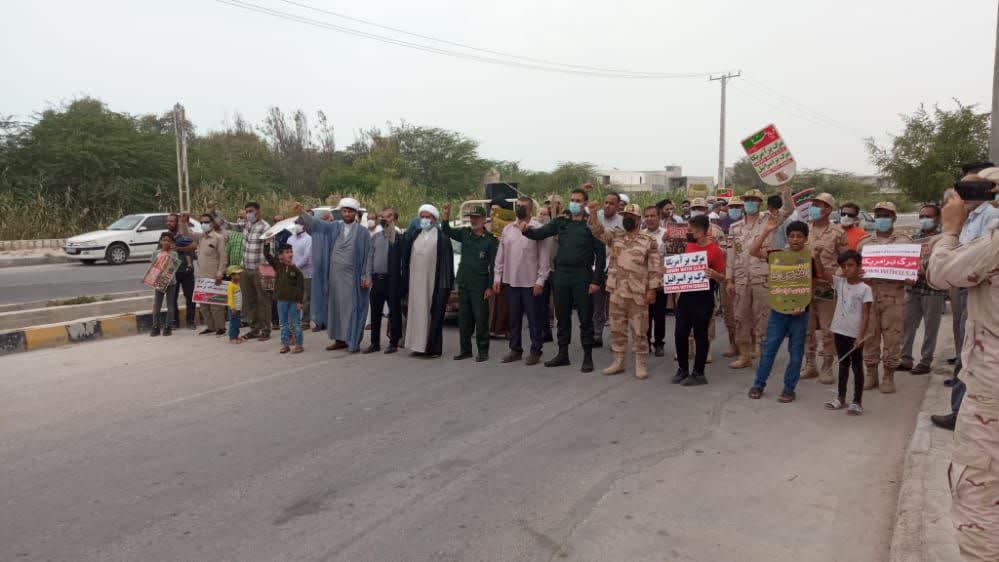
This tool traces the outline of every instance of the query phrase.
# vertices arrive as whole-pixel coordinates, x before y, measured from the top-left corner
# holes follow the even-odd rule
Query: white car
[[[88,265],[94,264],[97,260],[106,260],[109,264],[120,265],[126,263],[128,259],[148,257],[156,250],[160,235],[166,231],[168,213],[144,213],[124,216],[104,229],[90,232],[69,238],[65,242],[64,251],[67,257],[79,260]],[[191,219],[189,225],[192,231],[201,232],[200,224]]]

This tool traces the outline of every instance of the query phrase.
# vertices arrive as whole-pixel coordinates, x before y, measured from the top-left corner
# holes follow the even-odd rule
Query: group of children
[[[278,353],[303,353],[304,344],[301,314],[304,304],[304,274],[293,264],[293,249],[287,243],[278,245],[276,258],[271,252],[269,243],[264,246],[265,257],[275,271],[274,294],[277,304],[281,337],[281,346]],[[231,265],[226,270],[227,277],[228,341],[233,344],[240,344],[245,340],[240,336],[242,301],[240,284],[243,268],[237,265]],[[154,297],[152,336],[171,335],[169,320],[165,324],[164,330],[160,330],[161,310],[164,299],[169,304],[173,300],[165,297],[169,295],[170,290],[176,291],[176,280],[172,279],[164,291],[154,287]],[[159,240],[160,251],[152,256],[151,261],[155,263],[165,257],[167,261],[178,262],[175,238],[171,233],[167,232],[162,234]],[[168,309],[167,319],[172,318],[173,312]]]

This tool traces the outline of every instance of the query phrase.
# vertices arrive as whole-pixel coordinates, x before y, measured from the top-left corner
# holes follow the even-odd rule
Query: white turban
[[[356,211],[360,211],[360,203],[356,199],[348,197],[340,199],[339,205],[339,209],[348,208],[352,209]]]
[[[436,220],[440,220],[440,215],[438,209],[432,205],[428,204],[424,204],[419,207],[418,213],[428,212],[433,215]]]
[[[619,199],[625,203],[627,204],[631,202],[628,196],[622,193],[619,194]]]

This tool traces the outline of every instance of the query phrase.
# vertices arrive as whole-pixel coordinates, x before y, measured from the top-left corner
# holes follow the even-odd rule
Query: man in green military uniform
[[[471,227],[452,228],[449,223],[451,207],[449,202],[443,206],[442,232],[461,244],[461,258],[456,280],[459,293],[459,332],[460,352],[453,359],[460,360],[472,357],[471,337],[474,331],[476,337],[477,351],[476,362],[487,361],[490,341],[489,330],[488,300],[492,295],[493,268],[498,244],[496,237],[485,229],[486,211],[482,206],[472,207],[466,214],[471,224]]]
[[[530,228],[524,223],[524,235],[531,240],[541,240],[558,235],[559,244],[556,255],[553,284],[556,305],[558,354],[544,364],[548,367],[570,365],[568,350],[571,339],[571,312],[575,305],[580,324],[580,336],[584,351],[584,357],[581,372],[593,371],[592,350],[594,339],[594,329],[592,316],[593,294],[600,290],[604,282],[604,265],[606,261],[606,250],[604,244],[592,234],[587,225],[585,210],[588,197],[586,190],[576,189],[571,194],[568,210],[569,218],[563,216],[553,217],[548,224],[539,228]]]

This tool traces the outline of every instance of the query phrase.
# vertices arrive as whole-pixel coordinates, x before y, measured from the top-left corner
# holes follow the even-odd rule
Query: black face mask
[[[686,236],[686,238],[688,242],[696,242],[696,239],[692,233],[687,233]]]
[[[515,211],[516,217],[520,220],[524,220],[528,218],[528,211],[526,207],[522,206],[517,206]]]
[[[626,231],[632,231],[636,229],[638,225],[638,221],[632,217],[624,217],[622,220],[622,225]]]
[[[389,222],[388,220],[383,218],[384,219],[380,219],[380,224],[383,228],[387,228],[389,224]]]

